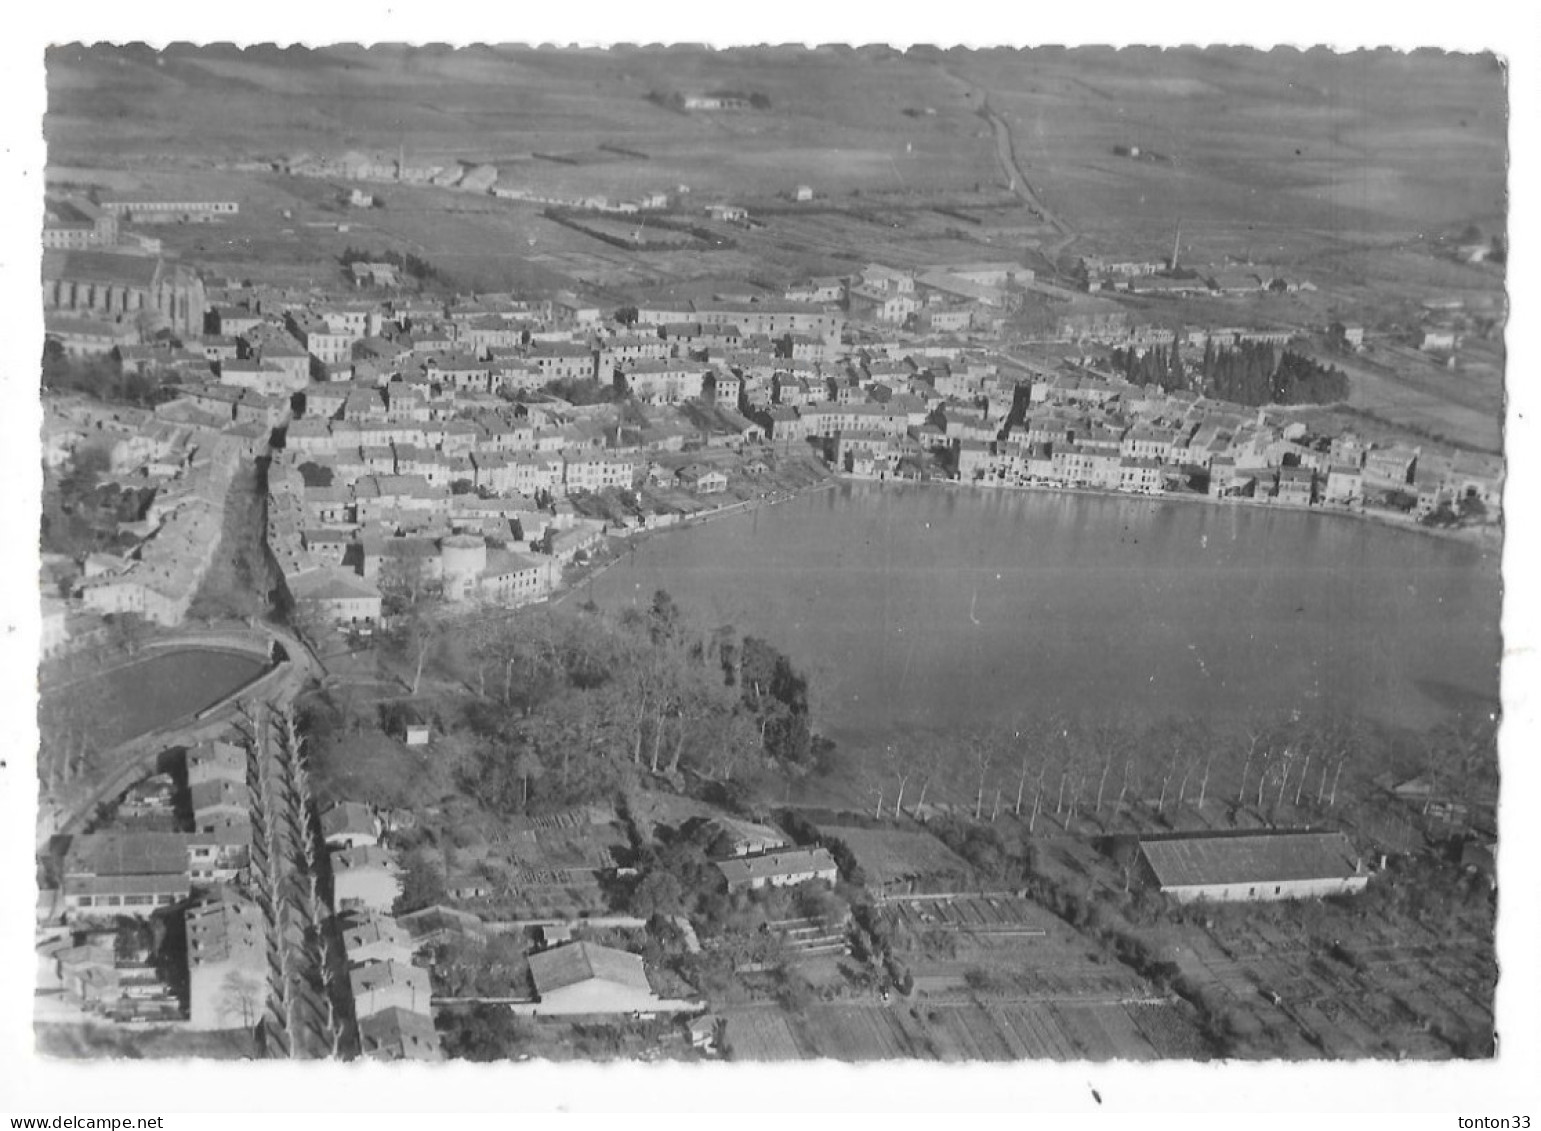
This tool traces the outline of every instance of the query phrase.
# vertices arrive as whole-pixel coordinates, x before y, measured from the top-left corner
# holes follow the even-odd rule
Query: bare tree
[[[917,744],[915,761],[916,771],[920,776],[920,792],[912,812],[920,814],[924,811],[926,795],[935,776],[940,754],[940,744],[930,734],[922,734],[915,739]]]
[[[895,746],[889,747],[894,757],[889,770],[897,781],[897,791],[893,809],[893,813],[896,820],[902,817],[902,804],[906,788],[911,780],[919,770],[920,765],[915,752],[906,741],[902,740]]]
[[[1291,767],[1294,756],[1293,748],[1286,746],[1281,753],[1279,790],[1276,797],[1274,809],[1277,810],[1282,804],[1283,797],[1288,784]]]
[[[1308,744],[1304,748],[1304,758],[1294,797],[1294,805],[1297,811],[1300,805],[1302,792],[1307,780],[1313,753],[1312,746]]]
[[[223,1018],[240,1019],[241,1027],[250,1030],[256,1022],[257,1011],[261,1004],[263,988],[261,981],[251,974],[238,968],[232,968],[221,981],[216,1011]]]
[[[1013,811],[1015,816],[1020,817],[1025,787],[1028,777],[1031,748],[1027,742],[1019,742],[1020,758],[1020,771],[1018,787]]]
[[[1216,746],[1215,742],[1211,741],[1208,746],[1205,757],[1200,782],[1199,798],[1197,804],[1198,811],[1202,812],[1205,802],[1212,764],[1214,759]]]
[[[1256,755],[1257,749],[1264,736],[1262,727],[1252,726],[1248,728],[1246,754],[1244,759],[1237,797],[1237,804],[1241,805],[1244,801],[1251,762]]]
[[[1107,779],[1113,763],[1113,757],[1111,752],[1103,751],[1101,770],[1098,779],[1095,801],[1095,813],[1100,816],[1102,809],[1103,797]]]
[[[1263,796],[1269,774],[1272,754],[1271,746],[1265,745],[1262,752],[1262,764],[1259,771],[1255,807],[1261,812]]]
[[[1084,768],[1076,763],[1071,770],[1071,789],[1064,828],[1067,833],[1071,832],[1086,780]]]
[[[1164,808],[1172,777],[1175,775],[1181,748],[1175,745],[1166,762],[1162,777],[1157,809],[1157,813],[1164,813]]]
[[[870,776],[867,784],[868,792],[875,796],[875,817],[881,820],[884,800],[884,777],[880,772]]]
[[[982,815],[983,801],[987,780],[996,756],[996,743],[993,736],[983,732],[974,732],[965,739],[977,775],[976,782],[976,802],[974,810],[974,820],[979,821]]]

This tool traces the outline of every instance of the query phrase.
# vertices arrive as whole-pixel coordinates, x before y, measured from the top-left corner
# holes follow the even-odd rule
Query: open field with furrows
[[[892,900],[887,906],[902,927],[899,937],[904,960],[915,976],[917,989],[930,998],[949,1000],[968,996],[976,987],[983,996],[1005,1000],[1120,1003],[1161,997],[1140,975],[1110,958],[1098,946],[1039,905],[1023,899],[964,897],[952,900]]]
[[[1449,1059],[1490,1055],[1497,970],[1494,953],[1492,901],[1483,883],[1428,855],[1394,862],[1387,871],[1372,876],[1368,890],[1349,899],[1157,909],[1140,898],[1123,894],[1119,868],[1084,842],[1060,841],[1039,854],[1040,873],[1060,890],[1085,891],[1104,932],[1110,927],[1157,962],[1165,980],[1203,1015],[1205,1032],[1233,1057]]]
[[[793,1015],[766,1008],[728,1012],[727,1037],[731,1058],[745,1062],[802,1059],[826,1059],[854,1062],[903,1059],[947,1062],[1003,1062],[1021,1060],[1152,1060],[1163,1056],[1204,1057],[1203,1045],[1188,1022],[1175,1021],[1174,1007],[1159,1005],[1123,1006],[995,1001],[931,1002],[922,997],[910,1002],[897,1000],[889,1004],[818,1004]]]
[[[349,148],[394,152],[404,144],[413,162],[512,161],[540,152],[570,152],[615,143],[650,156],[647,163],[618,160],[609,172],[618,183],[728,193],[813,183],[834,191],[905,179],[921,188],[972,183],[992,168],[991,150],[967,131],[968,110],[934,74],[886,51],[867,52],[862,66],[851,51],[685,50],[544,51],[523,48],[415,49],[389,46],[371,49],[185,48],[168,51],[62,48],[49,53],[49,140],[54,160],[139,161],[146,152],[225,160],[298,151],[337,152]],[[763,95],[768,110],[682,113],[649,101],[650,92],[700,91],[728,89]],[[528,166],[532,185],[561,185],[574,168],[543,161]],[[913,118],[902,111],[931,105],[937,114]]]
[[[986,242],[972,225],[943,216],[917,202],[905,201],[903,207],[776,214],[762,218],[763,227],[738,241],[743,248],[760,252],[773,261],[776,252],[794,251],[796,261],[808,274],[847,273],[872,259],[901,268],[989,259],[1022,262],[1029,241]],[[824,261],[808,259],[818,249]]]
[[[1079,227],[1151,225],[1168,230],[1179,215],[1198,234],[1206,223],[1242,219],[1250,223],[1330,229],[1352,224],[1371,230],[1421,231],[1431,224],[1498,219],[1503,212],[1504,98],[1501,71],[1490,58],[1239,51],[1192,53],[1092,50],[1034,53],[1025,64],[1009,52],[984,52],[946,59],[948,72],[988,90],[990,103],[1013,126],[1019,162],[1047,204]],[[1116,144],[1171,158],[1171,164],[1116,157]]]
[[[1501,369],[1478,374],[1449,371],[1425,361],[1397,364],[1393,367],[1374,369],[1348,361],[1336,363],[1350,376],[1350,406],[1376,419],[1417,430],[1420,435],[1440,438],[1488,452],[1502,452],[1503,414]]]
[[[1035,189],[1080,231],[1164,244],[1181,216],[1193,253],[1204,258],[1257,242],[1273,230],[1417,231],[1459,220],[1501,221],[1504,156],[1503,87],[1495,64],[1481,58],[1124,51],[936,52],[637,49],[561,52],[515,48],[429,49],[126,49],[73,47],[50,52],[47,133],[53,161],[145,166],[191,159],[203,163],[355,148],[437,165],[457,159],[501,162],[508,180],[539,190],[621,193],[689,184],[696,194],[771,196],[804,182],[832,199],[856,189],[934,191],[1005,185],[988,125],[976,111],[985,101],[1011,124],[1018,159]],[[760,93],[770,108],[731,112],[679,112],[649,101],[649,92],[715,89]],[[1113,155],[1115,145],[1138,145],[1171,161],[1139,161]],[[534,153],[584,152],[580,166],[532,159]],[[1205,247],[1206,229],[1224,233],[1216,247]],[[616,144],[648,159],[599,150]]]
[[[1460,1054],[1461,1041],[1477,1039],[1491,1029],[1496,976],[1490,930],[1464,921],[1438,932],[1417,923],[1362,923],[1338,951],[1328,952],[1269,920],[1187,927],[1181,931],[1180,967],[1198,984],[1220,991],[1233,1027],[1265,1047],[1271,1042],[1280,1055],[1344,1058],[1408,1057],[1418,1059],[1443,1059]]]
[[[725,1041],[734,1059],[755,1062],[789,1061],[803,1059],[804,1054],[792,1032],[787,1016],[778,1011],[767,1009],[751,1009],[726,1013]]]

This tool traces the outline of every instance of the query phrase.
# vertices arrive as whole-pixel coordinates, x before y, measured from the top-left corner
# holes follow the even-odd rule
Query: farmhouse
[[[642,957],[631,953],[581,940],[530,955],[529,965],[539,1003],[537,1012],[574,1014],[623,1013],[651,1010],[659,1003],[647,981]]]
[[[834,883],[839,872],[832,856],[822,847],[776,852],[758,856],[738,857],[717,862],[716,866],[726,878],[729,891],[762,888],[766,886],[788,886],[814,880]]]
[[[1350,842],[1342,832],[1318,833],[1277,832],[1242,836],[1190,837],[1140,841],[1140,857],[1147,879],[1176,900],[1254,901],[1310,898],[1359,892],[1369,880]]]

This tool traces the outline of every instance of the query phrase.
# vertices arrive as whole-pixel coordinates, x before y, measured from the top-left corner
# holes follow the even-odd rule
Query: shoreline
[[[1121,500],[1209,505],[1217,508],[1236,506],[1259,511],[1336,517],[1374,524],[1386,528],[1484,548],[1502,549],[1503,525],[1459,528],[1429,527],[1415,521],[1405,521],[1383,514],[1320,505],[1300,506],[1241,498],[1217,499],[1207,495],[1170,493],[1138,494],[1105,488],[1064,486],[1045,484],[1024,485],[963,483],[952,479],[878,479],[833,472],[835,482],[851,484],[870,484],[882,487],[893,485],[928,487],[938,486],[956,490],[992,492],[1060,494]]]
[[[763,506],[775,505],[831,489],[842,481],[842,477],[832,474],[820,482],[796,490],[770,493],[754,499],[746,499],[689,515],[667,525],[637,528],[607,535],[611,538],[622,541],[615,555],[589,565],[569,583],[565,582],[559,590],[554,591],[547,603],[554,608],[584,586],[623,560],[626,555],[645,540],[699,527],[713,521],[756,510]],[[613,540],[609,545],[617,546]]]
[[[966,491],[1069,495],[1160,504],[1208,505],[1218,509],[1231,506],[1254,510],[1345,519],[1475,547],[1502,551],[1503,525],[1457,528],[1426,526],[1414,520],[1403,520],[1385,514],[1321,505],[1299,506],[1238,497],[1221,499],[1206,495],[1173,493],[1137,494],[1107,488],[1037,484],[1025,485],[964,483],[955,479],[877,479],[830,470],[827,479],[798,490],[770,494],[694,513],[668,525],[638,528],[608,535],[625,543],[615,555],[589,565],[571,582],[554,591],[547,603],[554,607],[609,570],[646,539],[688,529],[768,505],[772,506],[844,485],[902,486]]]

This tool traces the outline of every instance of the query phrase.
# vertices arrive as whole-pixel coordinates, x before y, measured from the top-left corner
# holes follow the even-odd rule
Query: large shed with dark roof
[[[1140,843],[1141,862],[1148,879],[1164,893],[1178,900],[1253,901],[1311,898],[1358,892],[1364,888],[1369,878],[1351,843],[1342,832],[1276,832],[1255,835],[1178,837],[1144,840]]]
[[[539,1001],[538,1012],[571,1014],[647,1012],[659,1005],[645,975],[643,960],[639,955],[585,941],[579,941],[555,947],[529,956],[529,967]]]

